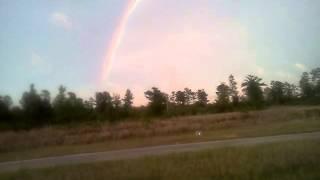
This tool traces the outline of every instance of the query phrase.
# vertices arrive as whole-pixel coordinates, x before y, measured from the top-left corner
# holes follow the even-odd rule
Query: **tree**
[[[110,120],[115,121],[113,120],[118,120],[125,114],[122,114],[122,103],[121,98],[119,94],[113,94],[112,99],[112,107],[110,116]]]
[[[95,98],[96,110],[98,114],[103,117],[108,116],[109,116],[110,119],[110,115],[111,117],[113,107],[112,102],[112,98],[109,93],[110,92],[105,91],[103,92],[97,92],[95,96]]]
[[[84,119],[82,118],[86,118],[86,110],[84,105],[83,100],[82,98],[78,98],[76,94],[73,92],[68,92],[68,97],[66,101],[65,108],[67,115],[66,119],[69,121],[78,121]]]
[[[180,105],[184,106],[187,102],[187,96],[185,92],[183,91],[177,91],[175,94],[175,102],[179,105]]]
[[[58,91],[59,91],[57,96],[55,98],[53,102],[54,109],[57,111],[61,111],[63,108],[63,106],[66,100],[66,87],[65,87],[61,85],[60,85],[58,89]]]
[[[8,120],[12,117],[10,117],[10,108],[12,104],[12,100],[10,96],[0,96],[0,122],[10,123],[9,122]]]
[[[310,78],[309,73],[305,72],[302,75],[299,83],[301,91],[301,96],[304,98],[312,98],[313,94],[313,89],[312,85],[310,81]]]
[[[216,101],[217,105],[221,106],[225,106],[229,104],[230,103],[229,96],[229,85],[228,87],[225,83],[221,83],[217,88],[217,93],[216,91],[217,96],[217,100]]]
[[[270,94],[272,103],[281,104],[283,104],[285,100],[284,89],[284,83],[283,83],[279,81],[271,81],[271,90]]]
[[[250,75],[248,75],[245,80],[242,84],[241,86],[242,86],[244,92],[248,99],[248,102],[253,105],[258,106],[262,104],[263,102],[263,94],[262,87],[267,85],[266,84],[262,82],[261,83],[262,79],[256,76]]]
[[[150,111],[153,115],[159,115],[163,114],[166,108],[167,104],[167,97],[165,93],[161,92],[158,88],[154,87],[152,87],[152,89],[147,91],[144,93],[146,98],[149,100],[148,106]]]
[[[41,104],[41,110],[43,114],[43,116],[48,117],[46,118],[51,119],[53,115],[53,109],[51,103],[51,99],[50,92],[47,90],[42,90],[40,94]]]
[[[41,99],[46,102],[50,103],[51,99],[50,92],[47,90],[42,90],[40,96]]]
[[[196,95],[191,89],[187,88],[184,89],[185,100],[185,104],[189,105],[194,103],[195,99],[196,99]]]
[[[194,104],[196,102],[197,98],[197,92],[193,92],[192,90],[191,95],[191,104]]]
[[[66,108],[66,100],[67,102],[66,93],[66,87],[60,85],[58,89],[59,92],[58,93],[53,102],[53,107],[55,115],[55,122],[53,123],[60,123],[66,121],[67,117]]]
[[[265,87],[263,90],[263,94],[265,101],[269,102],[267,103],[272,103],[272,101],[271,88],[269,87]]]
[[[34,120],[36,119],[37,121],[40,117],[39,116],[39,111],[40,97],[37,93],[36,89],[35,88],[33,83],[32,85],[31,83],[29,92],[24,92],[21,100],[20,101],[21,104],[24,111],[24,113],[29,120],[29,121]],[[34,123],[33,121],[32,123]]]
[[[316,85],[318,85],[320,82],[320,68],[316,68],[312,70],[310,74],[311,74],[312,78],[311,76],[312,82]]]
[[[132,92],[128,89],[127,88],[125,95],[123,99],[123,102],[125,110],[130,110],[132,107],[134,97],[133,96]]]
[[[87,109],[85,104],[82,98],[78,98],[76,94],[73,92],[67,92],[66,94],[66,87],[60,85],[58,94],[55,98],[53,102],[53,107],[55,114],[56,118],[54,123],[69,123],[73,121],[79,121],[84,119],[87,118],[90,111],[90,109]]]
[[[95,105],[95,101],[92,97],[90,98],[88,99],[90,100],[86,100],[85,99],[84,104],[85,110],[86,108],[89,112],[93,112]]]
[[[285,101],[291,101],[298,98],[298,89],[296,85],[288,83],[289,82],[285,82],[284,84],[284,88],[283,90]]]
[[[320,97],[320,68],[316,68],[312,70],[310,74],[311,74],[312,83],[314,88],[314,92],[315,96]]]
[[[280,104],[287,103],[293,100],[298,98],[297,87],[296,85],[288,83],[289,82],[271,81],[270,86],[271,84],[271,86],[264,89],[265,99],[270,103]]]
[[[113,94],[112,98],[112,102],[113,106],[115,109],[119,109],[121,105],[122,101],[121,103],[121,98],[119,94]]]
[[[233,105],[237,105],[239,102],[239,93],[237,89],[237,82],[235,80],[233,75],[231,74],[229,77],[229,89],[231,98]]]
[[[29,92],[24,92],[20,102],[22,106],[25,116],[28,121],[25,125],[32,126],[39,126],[44,124],[49,118],[51,107],[48,103],[46,99],[42,99],[40,95],[37,92],[34,85],[32,84],[31,83]]]
[[[174,91],[172,91],[170,96],[169,99],[169,100],[171,104],[175,104],[176,102],[176,92]]]
[[[12,99],[10,96],[6,95],[7,96],[0,96],[0,101],[9,109],[12,105],[13,104]]]
[[[205,91],[204,89],[199,89],[201,90],[198,90],[196,94],[197,94],[197,104],[201,106],[206,106],[208,102],[208,95]]]

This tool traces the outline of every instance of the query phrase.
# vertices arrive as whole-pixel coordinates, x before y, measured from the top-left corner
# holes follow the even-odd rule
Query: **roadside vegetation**
[[[125,121],[117,123],[103,123],[99,125],[81,125],[69,127],[60,126],[48,127],[24,131],[8,131],[0,133],[0,161],[18,160],[78,153],[103,151],[159,145],[166,144],[172,144],[197,142],[224,139],[261,136],[294,133],[308,132],[320,130],[320,107],[316,106],[277,106],[265,110],[245,112],[237,112],[206,115],[176,117],[157,119],[147,122],[143,120],[137,121]],[[196,132],[201,132],[201,135],[197,135]]]
[[[217,179],[222,180],[237,179],[241,180],[254,179],[265,180],[279,179],[286,180],[299,179],[303,180],[308,179],[318,179],[320,176],[320,142],[317,140],[305,140],[303,141],[293,141],[243,147],[233,147],[195,152],[174,154],[161,156],[155,156],[122,161],[114,161],[98,163],[67,166],[36,170],[21,170],[17,172],[11,173],[0,174],[0,179],[9,179],[7,180],[22,179],[26,180],[31,179],[35,180],[39,179],[69,179],[88,180],[93,179],[97,180],[102,179],[175,179],[173,180],[181,179],[185,180],[192,179]]]

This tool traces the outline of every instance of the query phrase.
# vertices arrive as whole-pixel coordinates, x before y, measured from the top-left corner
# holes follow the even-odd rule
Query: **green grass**
[[[22,179],[26,180],[31,179],[35,180],[46,179],[63,179],[95,180],[104,179],[174,179],[172,180],[181,179],[185,180],[198,179],[215,179],[222,180],[237,179],[241,180],[256,179],[262,180],[267,179],[291,180],[298,179],[306,180],[307,179],[320,179],[320,140],[309,140],[307,141],[294,141],[242,147],[233,147],[195,152],[174,154],[162,156],[155,156],[138,159],[122,161],[115,161],[99,163],[57,167],[45,169],[33,170],[23,170],[13,173],[0,174],[0,179]]]
[[[0,144],[2,146],[9,146],[16,147],[8,151],[0,153],[0,161],[4,161],[28,159],[69,154],[91,152],[95,152],[120,149],[141,147],[157,145],[186,143],[225,139],[274,135],[282,134],[308,132],[320,130],[320,122],[319,109],[311,108],[305,108],[297,107],[287,108],[280,107],[258,112],[252,112],[249,116],[238,117],[239,115],[224,114],[204,116],[188,117],[185,121],[182,119],[176,119],[163,120],[162,126],[156,125],[154,129],[168,128],[167,126],[172,129],[172,133],[163,133],[145,137],[136,136],[120,139],[107,139],[101,142],[95,142],[93,137],[93,143],[50,145],[50,138],[47,145],[38,147],[34,140],[41,140],[41,137],[48,136],[47,131],[41,132],[32,131],[28,134],[37,133],[33,138],[24,138],[24,136],[17,134],[13,134],[14,138],[9,142],[14,142],[18,145],[14,145],[6,143]],[[203,132],[202,136],[195,136],[195,132],[192,130],[193,126],[199,126],[200,123]],[[80,129],[82,132],[74,136],[79,139],[87,138],[90,134]],[[175,131],[175,126],[179,127],[186,124],[190,130],[183,131],[177,128],[180,131]],[[23,148],[22,144],[34,143],[36,147]],[[54,137],[56,130],[50,130],[50,135]],[[143,131],[144,126],[135,131]],[[166,123],[170,125],[165,126]],[[22,145],[19,145],[19,141]]]

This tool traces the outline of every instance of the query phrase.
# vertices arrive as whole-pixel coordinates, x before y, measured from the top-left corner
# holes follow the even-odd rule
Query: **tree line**
[[[265,84],[262,79],[254,75],[248,75],[240,85],[240,91],[234,76],[230,75],[227,81],[219,84],[216,88],[216,98],[213,102],[209,102],[207,94],[204,89],[194,90],[187,88],[167,94],[156,87],[147,90],[144,94],[148,101],[147,106],[133,107],[133,101],[134,97],[129,88],[122,99],[119,94],[111,94],[106,91],[100,92],[96,92],[93,98],[85,100],[79,97],[73,92],[67,91],[66,87],[60,85],[58,94],[52,99],[49,90],[44,90],[38,91],[32,83],[29,90],[24,92],[20,100],[20,106],[13,106],[12,100],[9,95],[0,96],[0,129],[21,129],[39,127],[47,125],[62,124],[69,124],[81,122],[99,122],[103,121],[114,122],[125,119],[135,119],[158,116],[173,116],[225,112],[239,110],[246,110],[262,108],[268,105],[295,104],[320,104],[320,68],[316,68],[309,72],[304,72],[300,78],[299,85],[291,84],[287,82],[275,81],[271,81],[270,85]]]

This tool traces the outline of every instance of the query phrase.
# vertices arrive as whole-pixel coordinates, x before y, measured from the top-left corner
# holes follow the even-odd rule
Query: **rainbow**
[[[131,14],[133,13],[137,6],[142,0],[128,0],[128,2],[123,14],[121,17],[119,22],[115,30],[107,50],[106,56],[104,59],[102,69],[101,82],[103,83],[107,78],[109,73],[112,66],[112,62],[113,62],[117,51],[120,45],[124,35],[126,28],[127,23]]]

